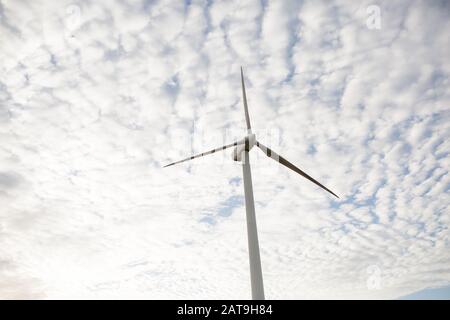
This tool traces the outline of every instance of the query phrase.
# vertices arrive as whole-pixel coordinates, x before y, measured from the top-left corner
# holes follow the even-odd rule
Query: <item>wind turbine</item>
[[[339,198],[336,194],[287,160],[257,140],[254,133],[252,133],[250,122],[242,66],[241,68],[241,77],[243,101],[247,128],[247,135],[242,139],[233,143],[199,154],[187,158],[179,161],[168,164],[164,167],[170,166],[197,158],[233,147],[234,147],[233,156],[233,161],[242,161],[244,186],[248,243],[252,295],[252,300],[264,300],[264,289],[258,238],[253,194],[251,173],[249,157],[249,152],[255,145],[261,149],[267,156],[273,159],[324,189],[336,197]]]

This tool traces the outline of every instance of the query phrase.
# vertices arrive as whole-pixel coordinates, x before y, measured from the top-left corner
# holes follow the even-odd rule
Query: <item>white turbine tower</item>
[[[255,139],[255,134],[252,133],[247,103],[245,87],[242,66],[241,68],[241,77],[243,101],[247,128],[247,135],[242,139],[233,143],[196,155],[187,158],[164,166],[166,167],[197,158],[233,147],[234,147],[233,156],[233,161],[241,161],[243,166],[243,173],[245,200],[247,226],[248,244],[250,268],[252,299],[257,300],[264,300],[264,290],[260,256],[257,229],[254,202],[250,164],[249,157],[249,153],[255,144],[258,147],[269,157],[273,159],[324,189],[339,199],[337,195],[307,174],[284,158]]]

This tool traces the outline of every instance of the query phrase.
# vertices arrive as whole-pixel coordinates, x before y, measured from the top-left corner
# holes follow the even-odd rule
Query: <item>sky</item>
[[[450,3],[446,1],[132,1],[38,1],[0,0],[0,299],[247,299],[251,298],[241,164],[231,160],[231,150],[163,169],[165,164],[236,141],[246,134],[240,84],[240,65],[244,70],[251,123],[257,138],[339,195],[338,199],[254,149],[250,155],[266,299],[397,299],[421,291],[419,298],[433,298],[435,290],[450,299],[449,189],[450,111]]]
[[[450,300],[450,286],[446,287],[442,287],[438,288],[426,289],[401,297],[402,300]]]

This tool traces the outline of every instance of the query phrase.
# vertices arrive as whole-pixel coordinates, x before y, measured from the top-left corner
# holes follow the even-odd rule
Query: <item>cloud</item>
[[[255,150],[251,155],[255,200],[267,298],[394,298],[423,289],[448,285],[450,281],[449,228],[449,93],[450,56],[448,2],[379,2],[381,29],[367,26],[369,1],[357,5],[342,1],[274,1],[180,2],[112,1],[107,4],[89,2],[5,1],[0,5],[0,208],[0,298],[250,298],[250,291],[241,166],[231,160],[230,152],[220,153],[178,166],[162,169],[163,164],[237,140],[245,131],[238,66],[244,66],[252,125],[261,140],[341,196],[338,202],[312,184]]]

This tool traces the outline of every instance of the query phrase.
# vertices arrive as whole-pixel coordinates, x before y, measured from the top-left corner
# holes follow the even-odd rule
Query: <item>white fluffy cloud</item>
[[[369,23],[371,1],[353,5],[346,1],[228,1],[224,2],[194,1],[105,1],[36,1],[0,1],[0,298],[250,298],[241,166],[232,162],[228,152],[162,170],[165,163],[233,141],[245,132],[238,66],[244,65],[252,123],[262,140],[340,195],[338,202],[305,180],[255,151],[251,156],[266,296],[270,298],[394,298],[420,289],[450,284],[449,223],[449,142],[450,10],[448,2],[405,1],[379,2],[380,30]]]

